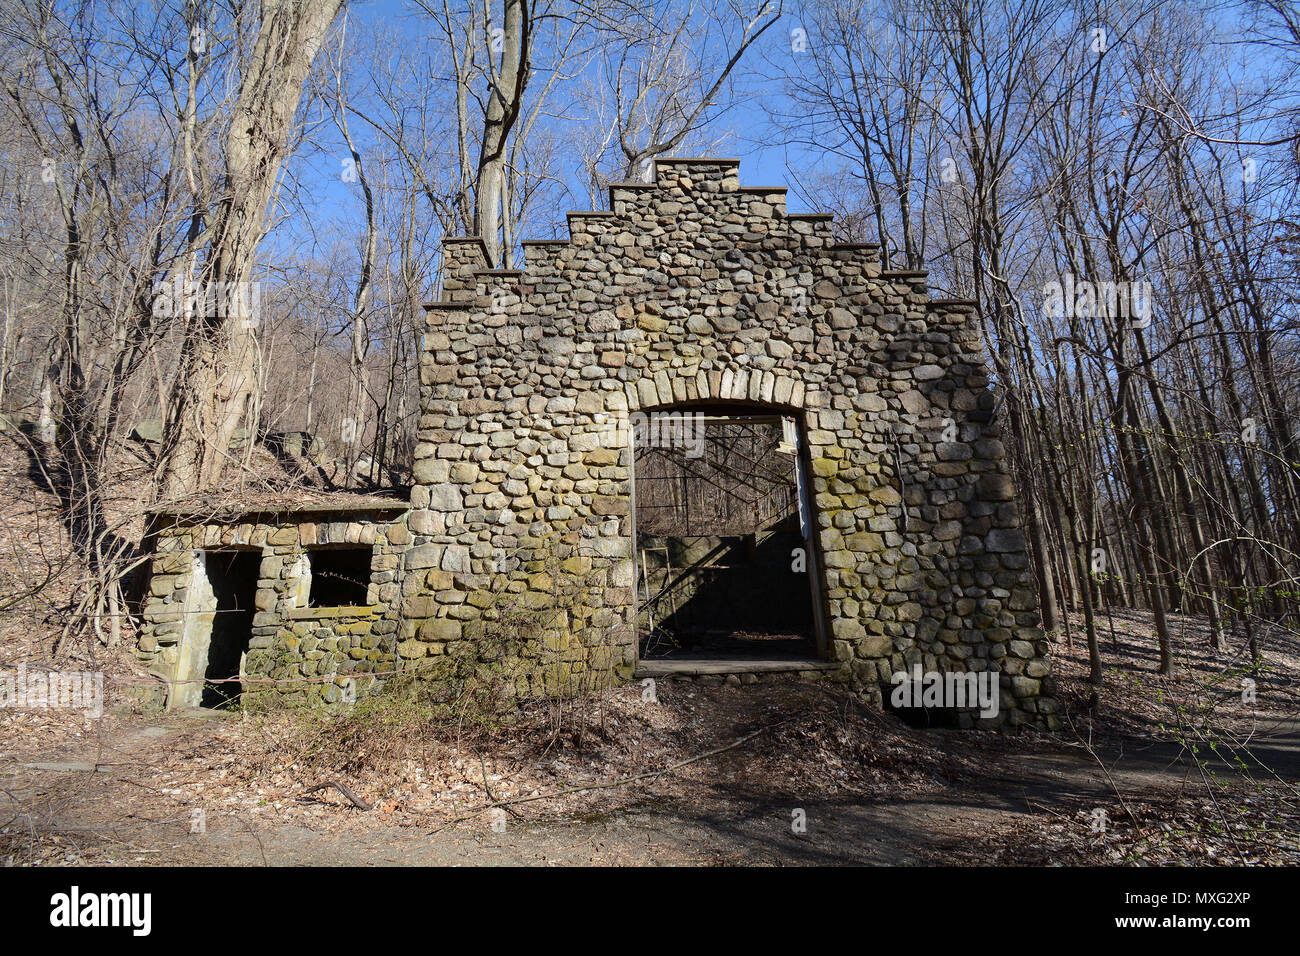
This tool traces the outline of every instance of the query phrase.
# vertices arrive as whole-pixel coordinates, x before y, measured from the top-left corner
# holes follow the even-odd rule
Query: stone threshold
[[[724,675],[814,671],[834,671],[843,667],[843,663],[819,658],[798,659],[782,658],[771,659],[753,658],[747,659],[725,658],[709,659],[699,658],[641,660],[633,675],[634,679],[653,677]]]

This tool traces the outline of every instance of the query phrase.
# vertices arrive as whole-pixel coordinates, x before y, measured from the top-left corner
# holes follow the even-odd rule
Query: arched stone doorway
[[[634,551],[637,571],[636,622],[639,660],[771,662],[807,661],[827,657],[824,610],[803,416],[797,410],[747,402],[695,403],[666,405],[630,413]]]

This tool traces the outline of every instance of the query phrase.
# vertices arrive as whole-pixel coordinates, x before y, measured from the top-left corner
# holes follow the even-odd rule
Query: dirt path
[[[126,723],[92,745],[64,747],[3,768],[0,784],[12,797],[40,810],[32,825],[45,829],[67,854],[42,861],[140,865],[358,865],[919,864],[945,861],[992,862],[993,836],[1051,815],[1063,818],[1078,807],[1110,801],[1115,793],[1166,792],[1200,773],[1194,762],[1174,745],[1144,745],[1132,740],[1111,741],[1093,757],[1080,743],[1039,738],[1030,747],[1000,747],[979,773],[963,775],[934,790],[885,798],[848,793],[826,798],[783,791],[746,779],[743,752],[716,757],[715,783],[688,799],[662,793],[655,783],[643,787],[625,810],[507,821],[498,833],[484,816],[443,829],[388,823],[381,816],[340,805],[321,825],[309,824],[289,813],[208,812],[203,833],[192,833],[188,816],[160,816],[147,768],[158,754],[182,745],[200,745],[213,726],[212,720],[174,718]],[[1259,738],[1251,748],[1256,758],[1290,783],[1300,779],[1300,724],[1290,722]],[[970,737],[956,732],[933,732],[959,746]],[[801,811],[807,827],[796,833],[795,812]],[[348,827],[333,825],[346,816]]]

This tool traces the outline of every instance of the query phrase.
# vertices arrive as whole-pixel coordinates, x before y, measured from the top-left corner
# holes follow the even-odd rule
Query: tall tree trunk
[[[278,181],[306,77],[341,4],[341,0],[262,0],[258,37],[243,75],[226,142],[225,190],[213,217],[211,241],[198,275],[204,295],[197,314],[189,314],[181,366],[168,420],[161,494],[171,499],[214,487],[221,477],[229,443],[243,416],[254,385],[254,331],[260,319],[255,303],[260,296],[252,284],[258,247],[264,236],[267,210]]]
[[[531,30],[531,18],[526,0],[505,0],[504,28],[500,36],[500,59],[495,58],[496,50],[489,48],[489,76],[490,84],[478,165],[476,187],[476,229],[486,245],[489,262],[496,267],[501,261],[501,243],[502,203],[506,200],[506,148],[511,129],[519,115],[524,90],[528,80]]]

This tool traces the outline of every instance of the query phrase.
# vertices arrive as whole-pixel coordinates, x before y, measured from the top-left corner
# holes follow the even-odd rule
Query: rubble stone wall
[[[409,528],[414,541],[402,557],[399,654],[408,663],[453,652],[499,670],[520,694],[600,686],[631,677],[635,668],[634,493],[629,422],[635,412],[721,404],[777,410],[800,418],[811,475],[828,654],[843,665],[838,675],[878,702],[898,670],[998,671],[1003,696],[997,724],[1057,726],[1054,692],[1015,498],[997,425],[973,303],[930,298],[924,273],[883,272],[874,246],[833,242],[829,216],[786,214],[784,189],[741,187],[735,160],[659,160],[654,183],[611,186],[609,212],[570,214],[568,239],[526,243],[525,271],[490,270],[478,238],[447,240],[442,300],[429,305],[421,374],[423,393]],[[499,635],[507,630],[517,640],[503,656]]]

